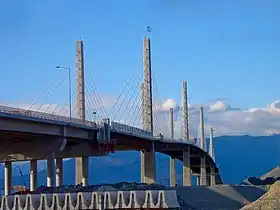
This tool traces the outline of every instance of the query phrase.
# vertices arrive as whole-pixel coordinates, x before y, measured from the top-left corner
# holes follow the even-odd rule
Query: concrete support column
[[[145,180],[144,175],[145,175],[144,168],[144,151],[142,150],[140,150],[140,159],[141,163],[140,161],[141,166],[140,164],[141,172],[140,170],[141,176],[141,183],[144,183],[144,178]]]
[[[206,170],[206,161],[205,154],[203,154],[201,158],[201,162],[200,173],[200,184],[201,186],[205,186],[207,185]]]
[[[191,186],[191,173],[190,156],[190,147],[187,148],[187,149],[183,151],[183,186]]]
[[[211,185],[210,174],[211,173],[207,174],[209,173],[206,173],[206,185],[209,186]]]
[[[84,77],[84,63],[83,44],[82,40],[78,40],[76,43],[76,95],[76,100],[77,114],[77,118],[81,120],[85,120],[85,98]],[[78,184],[82,183],[83,186],[86,186],[88,183],[88,157],[77,157],[76,160],[76,184]]]
[[[171,157],[170,158],[170,185],[171,187],[175,187],[176,185],[176,171],[175,166],[176,168],[175,163],[175,158]]]
[[[143,106],[144,116],[142,117],[145,121],[144,122],[144,129],[149,132],[153,135],[153,119],[152,96],[152,85],[151,66],[150,39],[145,37],[144,40],[144,87],[142,87],[142,98],[144,99]],[[141,168],[142,166],[141,173],[141,182],[149,184],[155,183],[156,179],[156,167],[155,158],[154,143],[152,147],[149,151],[145,151],[147,150],[141,151]]]
[[[196,182],[197,186],[200,186],[200,176],[196,176]]]
[[[6,195],[10,194],[12,186],[12,162],[8,161],[4,163],[4,195]]]
[[[183,115],[183,139],[187,141],[191,140],[189,138],[189,121],[188,104],[187,87],[187,82],[185,81],[183,81],[182,90],[182,99]]]
[[[206,151],[205,137],[204,132],[204,110],[202,104],[200,107],[200,136],[201,140],[200,142],[200,146],[202,150]]]
[[[141,153],[142,158],[140,159],[144,161],[140,163],[142,168],[141,171],[144,174],[141,174],[141,181],[142,183],[151,184],[155,183],[155,176],[156,178],[155,169],[155,152],[151,151],[141,151],[142,155]]]
[[[78,157],[80,158],[76,158],[76,184],[82,184],[82,186],[87,186],[88,184],[88,167],[89,169],[88,162],[89,164],[88,159],[88,157]]]
[[[55,171],[55,157],[54,152],[50,152],[52,153],[48,156],[47,161],[47,187],[54,187],[55,181],[54,183]]]
[[[175,187],[176,183],[176,172],[175,159],[174,157],[170,157],[170,185],[171,187]],[[174,139],[174,115],[173,108],[170,108],[170,138],[173,139]]]
[[[56,158],[56,187],[58,187],[62,185],[63,185],[63,158]]]
[[[210,158],[211,156],[214,162],[215,162],[214,146],[213,143],[213,129],[211,126],[209,130],[210,135],[209,144],[209,152]]]
[[[31,160],[30,163],[30,191],[35,191],[37,188],[37,160]]]
[[[211,169],[210,178],[210,184],[211,186],[216,185],[216,176],[215,167],[213,166],[211,166],[210,171]]]

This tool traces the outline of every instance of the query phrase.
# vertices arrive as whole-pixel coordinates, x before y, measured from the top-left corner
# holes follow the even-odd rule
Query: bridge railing
[[[22,116],[26,117],[30,117],[31,120],[35,118],[36,119],[49,120],[54,122],[58,122],[67,123],[85,126],[94,127],[103,127],[102,123],[96,123],[91,121],[76,119],[78,118],[71,118],[64,116],[46,113],[42,112],[34,111],[23,109],[6,106],[0,105],[0,113],[4,113],[12,115],[19,117]],[[162,136],[161,135],[157,136],[153,136],[153,134],[152,133],[134,126],[127,125],[117,122],[112,121],[110,124],[111,125],[111,129],[115,130],[119,132],[130,134],[135,136],[157,140],[162,141],[160,140],[166,141],[179,142],[191,144],[195,146],[200,147],[199,146],[195,144],[193,140],[187,141],[180,139],[169,139]]]
[[[94,122],[90,121],[82,120],[75,118],[66,117],[66,116],[52,114],[41,112],[29,110],[17,108],[5,106],[0,105],[0,113],[4,113],[13,115],[29,117],[34,119],[34,118],[38,119],[49,120],[58,122],[69,123],[73,124],[84,125],[92,127],[96,127],[96,125]]]
[[[111,124],[111,129],[121,132],[128,133],[136,135],[140,137],[149,137],[149,138],[153,137],[152,133],[136,127],[134,126],[127,125],[117,122],[112,121]]]

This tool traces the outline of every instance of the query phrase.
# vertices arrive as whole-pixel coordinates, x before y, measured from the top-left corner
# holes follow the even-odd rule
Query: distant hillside
[[[235,184],[239,183],[246,178],[252,176],[260,176],[280,164],[280,135],[273,136],[264,136],[260,137],[242,136],[230,136],[218,137],[215,141],[216,159],[218,166],[220,169],[221,175],[225,183],[230,183]]]
[[[280,167],[278,164],[278,166],[269,171],[263,175],[259,177],[249,177],[245,179],[242,183],[242,184],[251,185],[269,185],[273,184],[278,180],[279,182],[280,178]]]
[[[229,136],[217,137],[214,142],[217,164],[220,169],[221,175],[225,183],[237,184],[246,178],[252,176],[260,176],[280,164],[280,135],[274,136],[255,137],[247,136]],[[92,183],[115,182],[122,181],[140,181],[140,154],[137,152],[124,152],[120,153],[116,153],[108,157],[90,158],[90,178],[89,182]],[[158,153],[157,158],[157,179],[159,183],[168,184],[169,180],[169,160],[167,156]],[[64,168],[64,179],[66,184],[74,183],[75,170],[74,159],[65,161]],[[14,184],[23,184],[24,181],[28,183],[29,175],[25,175],[24,177],[18,177],[13,180]],[[182,170],[182,163],[177,163],[177,178],[181,184]],[[23,164],[21,167],[23,174],[29,174],[29,164]],[[41,172],[39,176],[40,182],[41,184],[45,184],[45,172]],[[20,175],[18,167],[14,165],[13,170],[14,176],[18,176]],[[40,165],[39,167],[41,170],[46,168],[46,163],[40,160]],[[0,179],[3,178],[3,166],[0,164]],[[0,182],[0,189],[3,185],[3,182]]]

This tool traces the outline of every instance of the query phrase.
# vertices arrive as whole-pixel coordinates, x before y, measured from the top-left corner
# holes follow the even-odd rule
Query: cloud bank
[[[250,135],[254,136],[275,134],[280,132],[280,99],[263,108],[251,108],[247,109],[235,108],[221,101],[214,102],[204,106],[205,126],[205,133],[207,137],[209,134],[208,130],[211,125],[214,129],[215,136],[230,135]],[[104,97],[100,96],[105,107],[102,108],[98,107],[87,106],[87,118],[90,120],[99,120],[103,117],[102,114],[106,112],[111,114],[110,116],[111,120],[118,121],[124,123],[141,127],[141,108],[137,105],[130,105],[122,108],[122,110],[117,106],[114,107],[114,112],[109,112],[114,103],[115,97]],[[155,134],[161,133],[167,137],[169,134],[169,109],[174,108],[175,128],[175,137],[180,138],[182,133],[182,109],[176,102],[176,101],[170,98],[162,103],[156,102],[154,106],[154,122]],[[190,120],[189,118],[190,136],[193,137],[199,137],[199,105],[193,104],[189,106],[190,114],[189,112]],[[31,110],[38,110],[40,107],[40,111],[63,115],[68,115],[70,110],[65,107],[60,107],[54,104],[46,104],[42,105],[33,105]],[[1,104],[27,109],[31,106],[28,104]],[[97,110],[97,116],[92,115],[92,110]],[[72,116],[75,116],[74,110]]]
[[[206,135],[210,135],[208,131],[211,126],[214,128],[215,134],[216,136],[229,135],[252,135],[250,136],[268,135],[280,133],[280,101],[276,101],[264,108],[251,108],[247,109],[235,108],[230,105],[225,103],[221,101],[218,101],[211,104],[204,106],[205,126],[205,130]],[[190,107],[190,128],[191,136],[198,136],[199,122],[199,106],[194,105]]]

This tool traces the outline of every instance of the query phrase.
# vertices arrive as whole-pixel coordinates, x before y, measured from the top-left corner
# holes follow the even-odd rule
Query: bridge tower
[[[210,158],[211,156],[214,162],[215,162],[214,146],[213,143],[213,129],[211,126],[209,130],[210,135],[209,146],[209,152]]]
[[[204,112],[202,104],[200,107],[200,136],[201,140],[200,141],[200,145],[201,149],[205,151],[206,149],[205,142],[204,127]]]
[[[203,106],[200,106],[200,128],[201,138],[200,145],[202,150],[205,151],[206,151],[205,144],[204,127],[204,113]],[[207,185],[206,167],[206,158],[205,153],[204,153],[201,158],[200,175],[200,185]]]
[[[83,41],[81,40],[77,40],[76,43],[76,101],[76,106],[77,118],[81,120],[85,120],[85,98],[84,77],[84,66],[83,45]],[[82,183],[83,186],[86,186],[88,182],[88,157],[77,157],[76,160],[76,184],[78,184]]]
[[[153,119],[152,96],[152,86],[151,63],[151,57],[150,42],[150,38],[145,37],[144,40],[144,92],[143,90],[144,95],[142,97],[144,98],[144,102],[142,105],[144,106],[143,110],[144,110],[143,116],[144,122],[144,129],[147,131],[151,132],[153,135]],[[141,151],[141,182],[144,183],[150,184],[155,183],[156,179],[156,170],[155,159],[154,142],[152,148],[147,149]]]
[[[213,129],[211,126],[209,130],[210,135],[209,146],[209,156],[212,157],[213,161],[215,162],[214,146],[213,143]],[[216,176],[215,167],[212,165],[210,169],[210,185],[215,185],[216,183]]]
[[[189,118],[188,107],[188,103],[187,86],[187,82],[185,81],[183,81],[182,86],[183,86],[182,91],[183,114],[183,139],[188,141],[190,140],[189,137]]]
[[[182,86],[182,97],[183,115],[183,138],[185,141],[189,141],[189,119],[188,106],[187,87],[187,82],[185,81],[183,81]],[[187,149],[183,150],[183,186],[191,186],[191,175],[190,156],[190,147],[187,147]]]
[[[176,183],[176,173],[175,158],[171,156],[170,157],[170,185],[171,187],[175,187]],[[173,108],[170,108],[170,138],[173,139],[174,139],[174,112]]]

